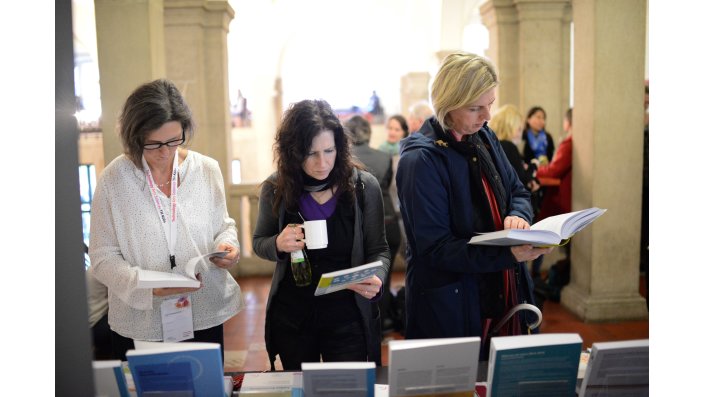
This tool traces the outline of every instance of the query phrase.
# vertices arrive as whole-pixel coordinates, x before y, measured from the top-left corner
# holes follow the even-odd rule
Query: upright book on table
[[[288,371],[284,372],[278,371],[273,372],[249,372],[245,374],[239,392],[239,396],[266,397],[290,397],[299,395],[303,395],[302,390],[302,372],[298,371]]]
[[[578,333],[557,333],[495,337],[491,339],[489,360],[488,364],[487,397],[500,397],[521,396],[526,397],[571,396],[575,395],[575,389],[582,345],[582,340]]]
[[[139,396],[161,393],[170,396],[193,396],[198,397],[225,396],[223,365],[219,343],[192,342],[182,342],[180,343],[164,343],[162,347],[155,347],[133,350],[129,350],[126,354],[132,376]]]
[[[229,252],[223,251],[217,251],[198,256],[191,259],[187,262],[183,269],[183,274],[178,272],[174,273],[149,270],[138,268],[138,275],[137,288],[166,288],[171,287],[194,288],[198,288],[201,283],[196,277],[196,270],[202,266],[208,266],[208,259],[212,257],[217,257],[222,258]]]
[[[508,229],[492,232],[479,234],[471,238],[468,244],[499,246],[509,246],[529,244],[542,247],[555,246],[563,245],[573,236],[578,232],[586,227],[608,210],[594,207],[587,209],[549,217],[531,226],[531,229]]]
[[[96,396],[107,397],[129,397],[129,392],[125,376],[122,367],[122,362],[119,360],[98,360],[92,362],[94,382]]]
[[[389,342],[389,393],[390,397],[403,396],[473,396],[478,369],[481,341],[479,337],[460,337],[454,338],[419,339],[413,340],[393,340]]]
[[[376,376],[374,362],[317,362],[313,363],[302,363],[303,393],[306,397],[338,397],[342,396],[351,397],[374,397]]]
[[[594,343],[591,349],[589,360],[585,371],[585,375],[576,391],[580,397],[616,396],[635,396],[648,395],[649,387],[649,343],[648,339]]]

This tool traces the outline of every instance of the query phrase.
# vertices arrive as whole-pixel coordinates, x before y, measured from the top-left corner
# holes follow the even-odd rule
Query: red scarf
[[[483,344],[487,342],[488,333],[503,316],[512,308],[518,304],[518,294],[514,269],[513,267],[503,271],[503,277],[505,304],[505,312],[499,318],[491,319],[483,319],[483,332],[482,336]],[[503,230],[503,222],[500,215],[495,196],[484,174],[482,174],[482,183],[490,206],[495,227],[495,230]],[[497,336],[518,335],[522,334],[519,316],[515,315],[499,329]]]

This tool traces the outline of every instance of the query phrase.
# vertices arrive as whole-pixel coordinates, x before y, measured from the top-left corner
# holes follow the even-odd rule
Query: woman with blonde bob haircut
[[[527,229],[533,216],[529,194],[512,168],[496,136],[487,125],[499,80],[496,70],[489,60],[470,53],[453,53],[446,57],[433,83],[431,97],[436,116],[427,119],[418,131],[402,141],[397,181],[401,212],[408,241],[406,284],[406,339],[483,336],[483,359],[487,358],[489,333],[509,309],[521,302],[533,303],[532,284],[524,263],[550,251],[546,248],[536,248],[529,245],[506,247],[468,245],[470,238],[479,233],[512,228]],[[535,319],[517,314],[500,332],[504,334],[527,333],[529,322]]]
[[[481,95],[496,87],[499,83],[497,72],[492,64],[486,59],[473,54],[465,53],[455,53],[447,56],[433,83],[431,96],[436,116],[444,129],[452,129],[452,122],[448,118],[450,112],[468,106],[478,100]],[[492,98],[494,102],[494,92]]]
[[[489,123],[490,128],[494,131],[500,141],[509,141],[515,143],[520,142],[524,122],[522,115],[516,106],[508,104],[499,108],[492,118]]]

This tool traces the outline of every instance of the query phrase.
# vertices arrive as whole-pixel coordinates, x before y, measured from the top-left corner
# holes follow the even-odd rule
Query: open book
[[[587,209],[549,217],[531,226],[531,229],[508,229],[487,233],[480,234],[471,238],[469,244],[481,245],[508,246],[528,244],[541,247],[563,245],[575,234],[590,224],[596,219],[608,210],[594,207]]]
[[[335,292],[344,289],[349,285],[361,282],[381,273],[383,268],[383,264],[380,260],[367,264],[361,265],[356,267],[323,274],[320,279],[314,295],[317,296]]]
[[[149,270],[138,268],[138,281],[137,288],[166,288],[173,287],[198,288],[201,282],[196,277],[196,268],[200,266],[206,266],[208,258],[215,257],[223,258],[229,252],[225,251],[217,251],[195,257],[188,261],[184,268],[183,274]]]

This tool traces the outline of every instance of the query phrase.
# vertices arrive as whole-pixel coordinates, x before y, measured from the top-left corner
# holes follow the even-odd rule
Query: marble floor
[[[245,308],[237,315],[224,324],[225,360],[224,370],[228,372],[251,371],[264,371],[270,369],[264,342],[265,307],[271,279],[270,277],[248,277],[238,279],[245,301]],[[564,308],[559,303],[545,300],[543,310],[543,322],[541,326],[541,333],[576,332],[582,336],[584,348],[591,346],[594,342],[649,338],[649,320],[599,323],[585,323]],[[397,332],[385,333],[382,347],[383,365],[387,365],[387,351],[386,342],[390,339],[402,339],[403,337]],[[394,272],[392,276],[392,290],[395,291],[404,284],[404,272]],[[645,289],[642,276],[642,296]],[[278,360],[274,365],[281,370]]]

